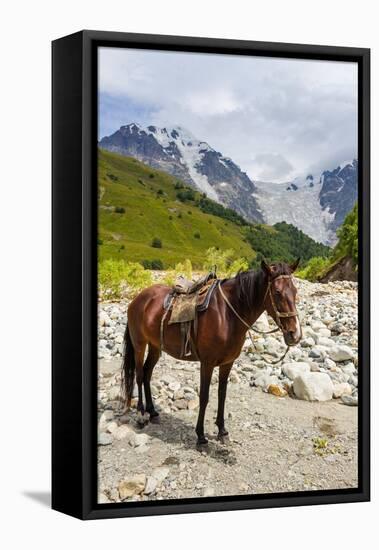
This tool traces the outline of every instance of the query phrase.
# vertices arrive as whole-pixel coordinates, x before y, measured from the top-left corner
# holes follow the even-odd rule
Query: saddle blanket
[[[198,300],[198,296],[196,293],[187,295],[185,294],[180,294],[174,297],[171,315],[168,324],[180,323],[185,322],[189,322],[194,320],[196,315],[196,309]]]

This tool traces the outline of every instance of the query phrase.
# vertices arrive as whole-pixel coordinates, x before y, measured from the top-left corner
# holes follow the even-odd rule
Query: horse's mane
[[[256,270],[258,271],[251,270],[238,272],[235,278],[237,286],[237,296],[240,303],[245,305],[251,310],[259,301],[263,299],[266,288],[267,280],[267,276],[263,269]],[[276,276],[283,275],[290,275],[291,271],[288,265],[282,261],[274,264],[270,264],[270,266]]]

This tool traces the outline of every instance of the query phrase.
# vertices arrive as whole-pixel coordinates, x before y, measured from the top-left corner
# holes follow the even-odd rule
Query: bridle
[[[283,318],[299,317],[297,311],[291,312],[280,312],[277,308],[274,298],[272,294],[272,283],[280,279],[288,279],[292,280],[292,275],[280,275],[269,281],[263,302],[264,305],[268,293],[270,298],[271,303],[275,316],[275,321],[279,329],[284,333],[284,328],[280,320]]]
[[[249,325],[238,313],[228,299],[222,289],[221,285],[221,281],[219,281],[218,288],[223,299],[239,320],[247,327],[252,345],[255,347],[253,339],[250,333],[250,329],[259,334],[271,334],[279,331],[280,329],[284,335],[284,328],[281,321],[282,318],[288,318],[295,317],[299,318],[298,312],[280,312],[277,307],[272,293],[272,283],[277,280],[282,279],[292,279],[292,275],[279,275],[268,281],[267,288],[263,300],[263,304],[265,304],[266,300],[268,294],[275,316],[274,320],[277,325],[275,329],[268,331],[263,331],[256,329],[253,325]],[[272,364],[276,364],[282,361],[287,354],[290,347],[297,344],[287,344],[287,348],[284,354],[276,361],[266,361]]]

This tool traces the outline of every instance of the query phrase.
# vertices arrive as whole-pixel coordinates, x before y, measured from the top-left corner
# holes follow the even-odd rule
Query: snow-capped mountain
[[[285,221],[294,225],[318,242],[334,246],[337,240],[336,231],[343,222],[347,214],[353,207],[357,199],[357,159],[342,164],[332,171],[327,170],[317,175],[309,175],[304,178],[296,178],[291,182],[281,184],[253,181],[257,189],[255,196],[265,220],[269,224]]]
[[[250,221],[272,224],[283,221],[293,224],[315,240],[330,245],[336,244],[336,231],[357,200],[357,160],[345,162],[333,170],[326,170],[319,174],[310,174],[285,183],[274,183],[251,180],[231,159],[222,155],[205,142],[199,140],[181,126],[160,128],[153,126],[142,127],[134,122],[122,127],[110,136],[102,138],[99,147],[127,156],[132,156],[151,166],[165,171],[203,192],[210,198],[234,210]]]
[[[131,123],[122,127],[110,136],[102,138],[99,143],[99,147],[127,156],[132,156],[153,167],[167,172],[206,193],[208,197],[233,209],[250,221],[262,222],[263,218],[254,196],[256,189],[250,178],[230,159],[215,150],[206,143],[195,138],[190,132],[179,126],[171,128],[159,128],[155,126],[143,127],[135,123]]]

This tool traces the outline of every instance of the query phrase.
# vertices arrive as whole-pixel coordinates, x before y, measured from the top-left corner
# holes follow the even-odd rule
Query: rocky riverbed
[[[286,350],[280,334],[247,338],[242,352],[231,371],[226,404],[226,422],[231,435],[226,445],[216,441],[214,421],[217,406],[217,368],[213,376],[205,427],[209,437],[208,449],[199,452],[196,448],[195,426],[198,409],[199,377],[199,363],[181,362],[163,354],[153,373],[152,394],[161,419],[161,424],[149,424],[142,430],[137,427],[134,408],[125,416],[120,408],[120,371],[123,334],[125,329],[127,302],[99,304],[99,375],[98,398],[99,428],[99,499],[103,502],[241,494],[353,487],[357,484],[357,394],[358,382],[357,337],[357,284],[352,282],[334,282],[326,284],[315,284],[298,280],[299,298],[298,308],[302,320],[303,338],[302,343],[290,350],[282,364],[269,365]],[[255,325],[263,331],[273,327],[265,315]]]

